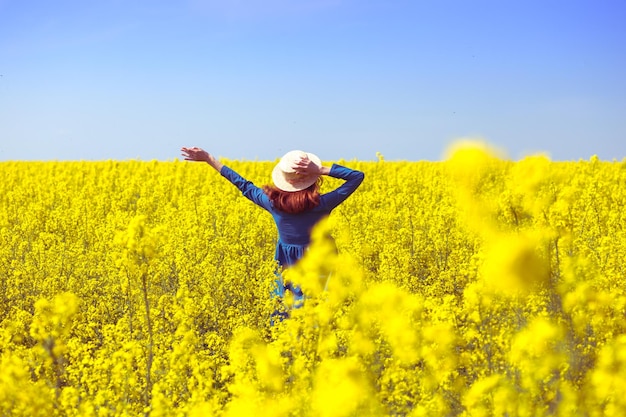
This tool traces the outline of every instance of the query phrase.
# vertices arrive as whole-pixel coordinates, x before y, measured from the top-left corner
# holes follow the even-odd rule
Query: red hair
[[[319,206],[320,196],[319,190],[321,181],[319,179],[317,182],[305,189],[299,191],[291,192],[284,191],[274,186],[265,185],[262,189],[277,209],[286,213],[297,214]]]

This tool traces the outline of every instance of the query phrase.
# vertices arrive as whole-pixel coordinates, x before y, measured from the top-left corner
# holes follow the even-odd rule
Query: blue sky
[[[458,138],[481,138],[506,151],[513,160],[541,151],[556,160],[576,160],[598,155],[602,160],[626,159],[626,3],[621,0],[396,0],[145,0],[57,1],[0,0],[0,160],[170,160],[179,157],[180,146],[199,146],[228,159],[273,160],[292,148],[317,153],[323,160],[349,159],[374,160],[378,151],[388,160],[441,160],[448,145]]]

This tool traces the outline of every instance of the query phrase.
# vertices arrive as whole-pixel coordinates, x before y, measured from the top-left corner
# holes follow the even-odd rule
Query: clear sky
[[[247,160],[274,160],[292,148],[316,153],[324,160],[348,159],[375,160],[378,151],[388,160],[441,160],[448,145],[456,138],[479,137],[503,149],[514,159],[542,151],[555,160],[589,159],[594,154],[605,160],[626,159],[626,1],[620,0],[79,0],[0,0],[0,160],[171,160],[180,156],[180,146],[201,146],[217,156]]]

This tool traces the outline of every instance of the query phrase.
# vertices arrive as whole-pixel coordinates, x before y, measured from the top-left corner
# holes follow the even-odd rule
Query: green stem
[[[146,362],[146,386],[144,394],[144,400],[147,408],[149,406],[151,398],[152,381],[151,380],[151,368],[153,360],[153,336],[152,325],[150,317],[150,308],[148,296],[147,279],[147,274],[143,273],[141,278],[143,298],[145,309],[146,319],[148,334],[148,354]],[[145,416],[149,415],[149,411],[146,411]]]

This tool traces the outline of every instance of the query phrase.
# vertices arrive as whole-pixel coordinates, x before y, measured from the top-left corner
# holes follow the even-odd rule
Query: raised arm
[[[197,147],[189,148],[183,147],[181,150],[185,159],[189,161],[206,162],[241,191],[244,196],[256,204],[268,210],[271,208],[271,202],[261,189],[241,176],[230,168],[224,165],[210,154],[202,149]]]
[[[351,169],[334,163],[331,168],[327,168],[327,175],[331,177],[345,180],[346,182],[333,191],[322,196],[323,201],[331,210],[337,206],[350,196],[360,185],[364,179],[364,173],[360,171]]]
[[[325,175],[336,178],[345,180],[346,182],[333,191],[322,196],[322,199],[325,205],[332,210],[352,194],[360,185],[364,179],[364,173],[360,171],[351,169],[334,163],[331,167],[317,165],[307,157],[297,162],[293,167],[297,172],[304,174]]]

